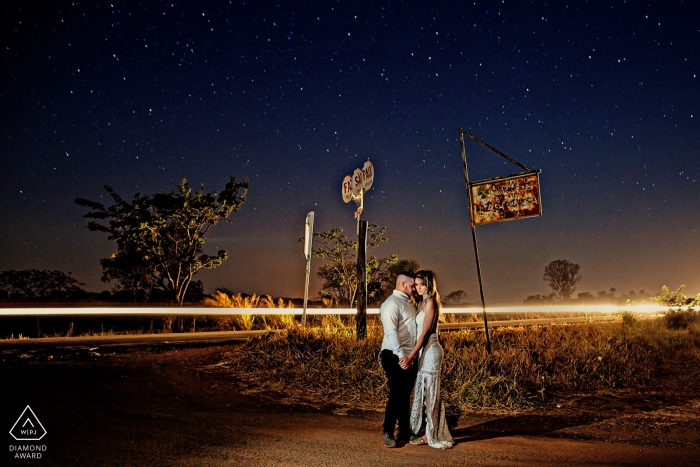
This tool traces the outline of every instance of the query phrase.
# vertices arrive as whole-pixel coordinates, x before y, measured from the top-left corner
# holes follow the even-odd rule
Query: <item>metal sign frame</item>
[[[491,355],[491,343],[486,311],[482,277],[477,242],[474,216],[472,211],[474,204],[472,196],[472,187],[477,186],[494,181],[499,181],[511,179],[526,175],[536,174],[538,183],[538,201],[541,210],[541,205],[539,197],[539,176],[540,170],[532,170],[471,134],[460,128],[459,133],[464,176],[470,212],[470,222],[479,284],[483,318],[487,345],[487,352]],[[523,173],[470,182],[469,179],[465,143],[464,137],[465,135],[474,141],[519,167],[525,171]],[[524,218],[522,217],[517,217],[513,219]]]

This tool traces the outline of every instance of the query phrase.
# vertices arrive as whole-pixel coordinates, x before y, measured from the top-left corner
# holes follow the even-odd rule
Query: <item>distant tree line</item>
[[[9,270],[0,272],[0,299],[15,302],[96,302],[115,302],[124,303],[142,301],[143,297],[135,294],[131,291],[123,289],[117,284],[112,290],[105,290],[101,292],[89,292],[82,288],[84,284],[71,276],[71,271],[67,274],[58,270],[33,270]],[[199,281],[192,281],[185,298],[185,302],[199,302],[204,296],[203,283]],[[170,297],[167,293],[157,292],[151,295],[151,300],[157,303],[169,302]]]
[[[33,269],[29,270],[9,270],[0,272],[0,290],[4,298],[12,297],[16,299],[34,301],[74,300],[83,297],[88,293],[80,287],[84,284],[70,275],[58,270],[42,270]]]
[[[583,304],[619,304],[640,302],[652,298],[653,294],[648,294],[643,289],[638,292],[631,290],[626,294],[616,296],[617,289],[613,287],[607,291],[603,290],[594,295],[590,292],[579,292],[576,299],[571,298],[582,278],[580,265],[564,260],[554,260],[545,267],[543,278],[553,291],[548,295],[542,295],[538,294],[529,296],[523,301],[525,305],[549,305],[559,301],[568,301],[575,300]]]

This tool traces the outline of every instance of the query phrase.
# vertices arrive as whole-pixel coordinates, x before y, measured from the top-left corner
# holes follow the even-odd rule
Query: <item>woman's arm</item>
[[[429,335],[432,329],[436,311],[435,300],[432,296],[426,303],[423,312],[425,313],[422,332],[418,338],[415,346],[409,356],[409,362],[413,360],[418,354],[421,348],[427,343]]]

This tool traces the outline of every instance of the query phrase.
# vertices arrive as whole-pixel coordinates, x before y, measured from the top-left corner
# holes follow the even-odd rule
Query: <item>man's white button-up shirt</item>
[[[387,298],[380,308],[380,316],[383,327],[384,333],[381,350],[389,349],[400,358],[408,356],[414,348],[416,341],[416,310],[413,304],[409,301],[409,297],[405,294],[397,290],[393,290],[392,295]]]

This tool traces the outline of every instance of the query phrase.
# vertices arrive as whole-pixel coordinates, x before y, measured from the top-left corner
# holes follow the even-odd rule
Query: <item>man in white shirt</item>
[[[415,289],[414,282],[415,275],[411,272],[403,272],[398,275],[395,288],[392,293],[380,307],[380,316],[384,333],[380,355],[380,361],[388,379],[389,393],[383,426],[383,436],[382,440],[385,446],[393,448],[397,446],[394,436],[394,429],[398,421],[398,439],[408,442],[411,436],[410,421],[410,397],[415,383],[417,372],[417,362],[415,361],[405,370],[401,368],[401,363],[407,362],[408,358],[416,343],[416,308],[410,301],[410,297]]]

